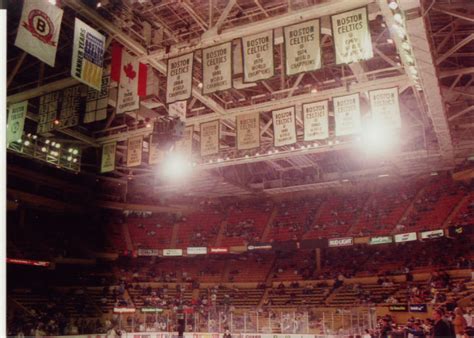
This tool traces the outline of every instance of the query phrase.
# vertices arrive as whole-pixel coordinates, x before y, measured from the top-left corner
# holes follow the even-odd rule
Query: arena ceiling
[[[84,151],[82,172],[98,176],[100,145],[113,140],[119,142],[118,150],[119,162],[114,172],[99,177],[112,183],[123,182],[149,188],[151,183],[156,192],[161,194],[181,192],[199,195],[236,195],[261,192],[268,194],[340,185],[348,181],[387,175],[398,176],[414,175],[452,169],[474,154],[474,3],[469,0],[399,0],[399,7],[404,12],[406,30],[401,33],[394,30],[395,18],[387,0],[270,0],[197,0],[164,1],[156,0],[101,0],[99,8],[95,0],[57,0],[64,11],[56,68],[52,68],[13,46],[23,1],[8,1],[8,103],[16,102],[77,83],[70,76],[71,46],[76,16],[105,34],[108,44],[115,40],[153,69],[154,94],[142,101],[139,112],[116,117],[114,113],[114,99],[109,99],[109,115],[106,121],[53,132],[63,142],[80,145]],[[397,150],[372,156],[366,152],[358,139],[337,139],[332,134],[329,140],[310,145],[300,142],[291,147],[273,148],[271,110],[296,105],[297,113],[302,104],[357,91],[361,93],[362,106],[367,106],[367,90],[399,86],[403,127],[399,134],[400,144]],[[202,160],[197,155],[194,159],[192,182],[177,183],[156,179],[156,169],[145,164],[135,168],[128,168],[119,161],[126,151],[126,140],[133,135],[150,135],[151,129],[144,121],[153,121],[167,116],[166,98],[166,59],[191,51],[195,52],[193,96],[188,103],[187,125],[194,125],[197,132],[200,123],[220,119],[222,124],[219,156]],[[233,89],[204,96],[200,87],[201,61],[201,48],[232,40],[234,48],[240,47],[238,37],[275,29],[275,77],[252,84],[242,83],[242,73],[234,70]],[[362,6],[368,6],[374,57],[366,61],[347,65],[336,65],[329,20],[330,15]],[[316,71],[287,77],[282,66],[283,50],[282,27],[313,18],[321,18],[322,34],[323,68]],[[253,151],[238,151],[235,146],[235,115],[245,112],[260,112],[261,148]],[[406,61],[407,52],[417,66],[415,76]],[[30,125],[34,125],[37,115],[34,108],[29,113]],[[409,46],[402,44],[403,33],[408,37]],[[195,131],[194,140],[197,145],[200,137]],[[106,65],[112,58],[107,54]]]

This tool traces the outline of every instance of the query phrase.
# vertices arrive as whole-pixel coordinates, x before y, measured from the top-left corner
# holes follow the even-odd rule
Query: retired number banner
[[[142,145],[143,139],[142,135],[137,137],[130,138],[128,139],[127,156],[127,167],[139,166],[141,164],[142,156]]]
[[[399,98],[398,87],[369,91],[369,96],[372,115],[373,120],[378,124],[391,128],[401,128],[401,123],[399,102]]]
[[[290,107],[273,111],[272,112],[273,123],[274,133],[274,146],[283,146],[292,144],[296,143],[296,130],[295,111],[295,107]]]
[[[21,139],[24,127],[25,118],[27,113],[28,101],[22,101],[24,102],[15,103],[10,105],[9,110],[7,125],[8,125],[7,130],[7,148],[10,143]]]
[[[77,18],[75,20],[74,38],[71,71],[72,76],[81,82],[99,91],[101,90],[105,44],[105,37],[97,31]]]
[[[237,126],[237,150],[244,150],[256,148],[260,146],[260,130],[259,121],[260,123],[259,113],[251,113],[237,116],[236,120]]]
[[[368,12],[367,7],[363,7],[354,10],[331,16],[331,21],[336,57],[336,64],[347,64],[369,59],[373,57],[371,37],[369,29]]]
[[[320,34],[320,21],[317,19],[282,28],[284,32],[286,72],[288,76],[304,72],[312,71],[321,68],[321,57]]]
[[[205,123],[201,123],[200,128],[200,132],[201,130],[200,136],[201,156],[206,156],[216,154],[219,152],[219,119],[214,121],[207,122]]]
[[[203,82],[203,94],[208,94],[219,91],[230,89],[232,86],[232,42],[228,42],[220,45],[204,49],[203,50],[202,60]]]
[[[102,148],[101,170],[100,172],[103,173],[110,172],[114,170],[115,168],[115,162],[116,146],[116,142],[105,144],[104,144]]]
[[[304,141],[322,140],[329,137],[328,112],[328,99],[323,101],[315,102],[313,103],[303,104],[302,108],[303,112],[304,130]]]
[[[244,69],[244,82],[254,82],[270,78],[274,75],[274,65],[273,42],[273,30],[266,32],[242,38],[243,67]]]
[[[59,36],[63,14],[63,10],[56,6],[51,4],[47,1],[35,1],[29,0],[23,2],[23,8],[15,42],[15,45],[30,54],[52,67],[54,67]]]
[[[138,110],[139,108],[138,83],[138,74],[139,64],[138,60],[123,49],[122,54],[120,73],[120,80],[118,92],[118,96],[116,114],[120,114],[131,111]]]
[[[195,126],[192,125],[188,126],[184,129],[183,138],[177,142],[175,147],[176,151],[184,155],[190,156],[192,153],[193,139],[194,131],[194,127]]]
[[[359,133],[361,128],[360,106],[360,102],[359,93],[338,97],[333,97],[335,120],[335,128],[336,136],[341,136]]]
[[[177,101],[187,100],[191,97],[192,93],[193,64],[193,53],[189,53],[172,59],[168,59],[167,72],[167,87],[166,102],[171,103]]]

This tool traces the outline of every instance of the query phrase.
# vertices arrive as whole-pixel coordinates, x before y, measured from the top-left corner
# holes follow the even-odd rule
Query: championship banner
[[[203,94],[207,94],[232,88],[232,42],[228,42],[223,44],[203,49],[202,54],[202,64]]]
[[[329,137],[328,107],[328,106],[328,100],[316,102],[302,105],[303,116],[304,126],[304,141],[323,140]]]
[[[336,64],[347,64],[369,59],[373,57],[372,43],[369,28],[368,12],[367,7],[363,7],[354,10],[331,16],[331,21],[336,58]]]
[[[181,154],[190,156],[192,153],[193,140],[194,130],[193,125],[189,125],[191,126],[187,126],[184,130],[184,134],[182,139],[176,142],[175,149],[175,151],[181,153]]]
[[[400,113],[399,98],[398,87],[369,91],[369,97],[371,110],[372,114],[372,118],[376,125],[380,124],[382,126],[390,128],[401,128],[401,120]]]
[[[168,115],[171,117],[177,117],[182,121],[186,121],[186,119],[187,101],[177,101],[168,105]]]
[[[103,120],[107,118],[107,111],[109,91],[110,81],[110,76],[103,76],[101,82],[101,87],[100,92],[91,87],[88,88],[87,99],[86,104],[86,108],[83,121],[85,123],[89,123]]]
[[[15,42],[15,45],[30,54],[54,68],[61,23],[63,15],[63,10],[56,6],[51,4],[47,1],[30,1],[23,1],[23,8]]]
[[[296,130],[295,111],[295,107],[290,107],[281,109],[272,111],[273,124],[274,134],[274,146],[283,146],[292,144],[296,143]]]
[[[159,163],[164,157],[164,151],[159,148],[158,143],[153,141],[153,135],[150,135],[148,146],[149,148],[149,152],[148,163],[149,165],[153,165]]]
[[[200,124],[200,140],[201,156],[206,156],[216,154],[218,154],[219,150],[219,130],[220,126],[219,124],[219,120],[214,120],[216,121],[212,121]]]
[[[237,150],[244,150],[258,148],[260,145],[260,120],[259,113],[251,113],[249,114],[238,115],[236,118],[237,129]]]
[[[142,156],[142,149],[143,137],[141,136],[136,136],[138,137],[129,138],[128,140],[127,153],[127,167],[139,166],[141,164]]]
[[[359,133],[361,129],[360,104],[360,100],[359,93],[338,97],[333,98],[334,107],[335,123],[335,130],[336,136],[341,136]]]
[[[102,148],[101,168],[100,172],[103,173],[114,171],[115,167],[116,146],[116,142],[112,143],[104,144]]]
[[[25,119],[27,112],[28,105],[28,101],[25,101],[17,103],[11,104],[9,107],[8,119],[7,124],[7,148],[10,143],[21,139],[23,132]]]
[[[285,53],[285,65],[286,73],[288,76],[304,72],[313,71],[321,68],[321,57],[320,34],[320,23],[319,19],[315,19],[283,28],[284,33]]]
[[[103,66],[105,47],[105,37],[97,31],[77,18],[75,18],[75,23],[73,49],[71,68],[71,75],[81,82],[99,91],[101,89]]]
[[[243,67],[244,69],[244,78],[243,82],[247,83],[267,79],[274,75],[273,30],[242,38]]]
[[[139,108],[138,83],[138,77],[139,63],[137,59],[123,49],[122,52],[120,75],[120,79],[118,91],[118,96],[116,110],[116,114],[120,114],[131,111],[138,110]]]
[[[166,103],[173,103],[171,102],[186,100],[190,98],[192,94],[193,63],[193,53],[189,53],[172,59],[168,59],[167,70],[167,84]]]

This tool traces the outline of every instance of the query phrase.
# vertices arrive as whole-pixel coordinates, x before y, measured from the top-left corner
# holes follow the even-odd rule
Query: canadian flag
[[[114,44],[112,48],[111,80],[119,83],[117,106],[117,110],[116,113],[118,114],[139,109],[139,97],[146,96],[147,80],[147,65],[137,61],[137,58],[126,52],[122,46],[118,44]]]

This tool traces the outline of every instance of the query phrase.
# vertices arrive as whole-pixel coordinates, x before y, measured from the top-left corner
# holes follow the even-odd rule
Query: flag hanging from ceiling
[[[116,145],[116,142],[105,144],[104,144],[102,148],[101,170],[99,171],[102,173],[110,172],[114,170],[115,168]]]
[[[168,59],[167,70],[167,85],[166,102],[171,103],[177,101],[187,100],[191,97],[192,93],[193,64],[193,53],[189,53],[172,59]]]
[[[238,115],[236,119],[237,129],[237,149],[240,150],[254,149],[260,146],[260,128],[259,124],[260,122],[259,113],[252,113],[248,114]]]
[[[205,156],[217,154],[219,151],[219,119],[214,121],[206,122],[200,124],[200,136],[201,156]]]
[[[325,139],[329,137],[328,112],[328,100],[327,100],[306,104],[302,104],[304,127],[304,141],[308,141],[321,140]]]
[[[288,76],[304,72],[312,71],[321,68],[321,57],[320,34],[320,23],[319,19],[315,19],[283,28],[284,32],[285,52],[285,63],[286,73]]]
[[[114,42],[113,44],[112,42],[112,47],[111,74],[111,81],[119,82],[120,80],[121,68],[122,58],[123,46],[122,46],[118,43]]]
[[[336,59],[336,64],[347,64],[369,59],[373,57],[373,53],[371,37],[369,29],[368,11],[367,7],[363,7],[357,9],[331,16],[331,20]]]
[[[30,54],[52,67],[54,67],[62,18],[63,16],[63,10],[56,6],[51,4],[47,1],[34,1],[31,0],[23,2],[23,8],[15,42],[15,45]]]
[[[124,50],[122,50],[120,73],[120,77],[116,110],[116,114],[120,114],[131,111],[138,110],[139,108],[138,81],[139,63],[137,59]]]
[[[270,78],[274,75],[273,31],[274,30],[269,31],[250,36],[244,37],[241,39],[242,43],[244,78],[244,82],[254,82]]]
[[[359,133],[361,130],[360,101],[359,92],[351,95],[342,96],[333,98],[334,107],[335,123],[335,130],[336,136],[341,136]]]
[[[25,118],[27,113],[28,101],[24,101],[17,103],[11,104],[9,107],[8,119],[7,124],[7,148],[10,143],[21,139],[24,127]]]
[[[372,115],[372,118],[376,125],[379,125],[390,128],[401,128],[401,122],[399,102],[399,98],[398,87],[369,91],[369,96]]]
[[[228,42],[223,44],[203,49],[202,54],[203,94],[208,94],[219,91],[230,89],[232,86],[232,42]]]
[[[91,87],[99,91],[101,87],[105,46],[105,36],[101,34],[97,31],[77,18],[75,20],[74,38],[71,71],[71,75],[78,80]]]
[[[294,106],[290,107],[272,111],[273,124],[274,134],[274,146],[283,146],[293,144],[297,142],[296,133],[295,108]]]
[[[138,137],[133,137],[128,139],[127,154],[127,167],[139,166],[141,164],[142,156],[142,150],[143,136],[136,136]]]

